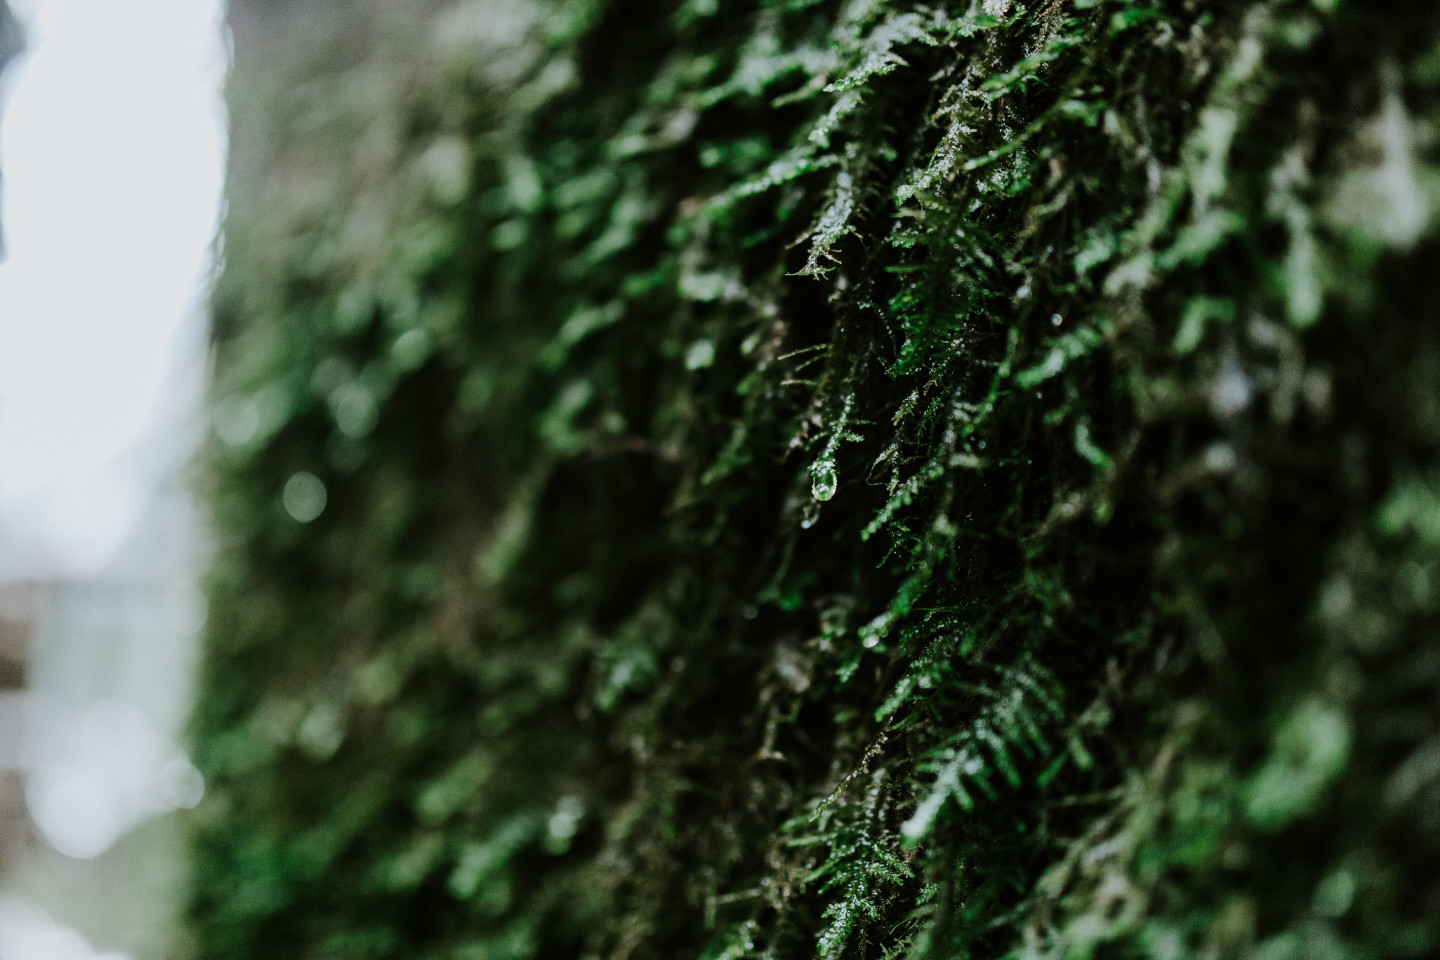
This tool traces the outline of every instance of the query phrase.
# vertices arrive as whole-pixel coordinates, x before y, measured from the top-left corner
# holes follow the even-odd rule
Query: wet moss
[[[822,2],[471,2],[393,27],[381,20],[279,58],[238,52],[226,265],[215,292],[215,436],[207,462],[217,536],[202,700],[192,730],[209,789],[197,830],[192,919],[200,955],[542,957],[1403,957],[1437,949],[1435,619],[1440,603],[1440,326],[1429,278],[1440,193],[1440,15],[1420,2]],[[293,501],[297,476],[321,483],[320,513]]]

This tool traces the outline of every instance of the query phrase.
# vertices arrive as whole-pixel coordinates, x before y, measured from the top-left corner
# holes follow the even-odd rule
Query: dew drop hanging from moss
[[[835,464],[829,460],[821,460],[811,466],[812,486],[812,494],[817,501],[828,501],[834,497],[838,487],[838,479]]]

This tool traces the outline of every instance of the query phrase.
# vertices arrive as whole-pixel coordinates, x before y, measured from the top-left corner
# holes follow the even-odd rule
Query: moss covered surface
[[[1055,0],[1051,2],[472,0],[400,23],[377,17],[282,58],[239,55],[230,98],[236,126],[223,275],[215,293],[215,433],[209,469],[218,536],[196,749],[208,786],[195,842],[194,940],[201,957],[748,958],[1425,957],[1440,946],[1440,298],[1440,8],[1421,0]]]

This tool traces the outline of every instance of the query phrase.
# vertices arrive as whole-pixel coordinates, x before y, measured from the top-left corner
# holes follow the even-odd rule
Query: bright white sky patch
[[[4,223],[9,259],[0,265],[0,544],[9,563],[26,554],[42,565],[30,575],[81,575],[99,568],[127,534],[145,497],[147,477],[123,456],[148,432],[178,364],[204,362],[194,352],[223,181],[224,121],[219,92],[226,63],[218,0],[12,0],[11,7],[28,22],[28,51],[12,68],[0,142]]]

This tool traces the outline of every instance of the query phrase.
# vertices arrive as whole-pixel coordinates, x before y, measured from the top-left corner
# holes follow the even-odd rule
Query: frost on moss
[[[207,481],[218,537],[196,753],[209,784],[196,832],[192,925],[202,956],[752,958],[1419,957],[1440,951],[1440,729],[1434,637],[1440,602],[1440,323],[1430,275],[1440,248],[1440,11],[1422,2],[1091,0],[1065,2],[458,0],[401,20],[351,20],[314,45],[237,51],[226,265],[213,300],[216,370]]]

